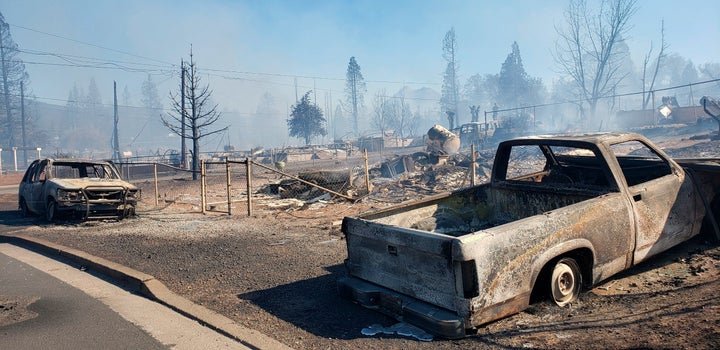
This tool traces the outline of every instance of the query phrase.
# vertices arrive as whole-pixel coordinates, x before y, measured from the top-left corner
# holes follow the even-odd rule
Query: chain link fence
[[[172,203],[189,204],[192,211],[252,215],[254,210],[284,210],[301,208],[318,202],[339,201],[370,201],[380,203],[396,203],[458,189],[487,181],[494,150],[478,150],[473,158],[470,148],[451,156],[438,156],[427,153],[421,148],[401,148],[379,152],[355,152],[350,154],[329,152],[297,154],[274,161],[269,157],[213,159],[201,162],[201,171],[195,174],[197,180],[193,181],[192,171],[157,163],[124,163],[119,165],[125,178],[143,187],[143,200],[146,205],[163,206]]]
[[[309,203],[337,198],[351,201],[368,192],[365,177],[365,157],[361,155],[340,157],[333,155],[323,157],[315,153],[309,155],[298,155],[275,162],[265,158],[249,158],[242,160],[226,159],[222,161],[203,162],[201,179],[204,202],[200,207],[212,211],[220,211],[232,214],[243,211],[251,215],[254,208],[281,209],[300,207]]]

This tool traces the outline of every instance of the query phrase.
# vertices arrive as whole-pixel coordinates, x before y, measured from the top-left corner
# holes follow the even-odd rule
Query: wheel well
[[[562,254],[548,261],[543,267],[535,280],[531,294],[530,303],[534,303],[545,299],[549,296],[547,287],[551,276],[552,271],[556,263],[561,259],[566,257],[573,258],[579,266],[582,276],[582,281],[583,287],[589,287],[592,283],[593,252],[587,248],[580,248]]]

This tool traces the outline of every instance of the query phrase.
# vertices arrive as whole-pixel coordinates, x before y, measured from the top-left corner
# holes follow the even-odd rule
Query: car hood
[[[53,179],[47,180],[54,183],[60,188],[73,189],[77,189],[89,187],[122,187],[132,189],[137,189],[137,187],[123,180],[115,179],[101,179],[93,178],[71,179],[66,179],[55,178]]]

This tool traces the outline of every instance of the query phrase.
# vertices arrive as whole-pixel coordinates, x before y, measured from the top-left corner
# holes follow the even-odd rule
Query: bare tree
[[[661,46],[655,61],[654,71],[648,87],[647,82],[647,73],[653,49],[652,42],[648,53],[644,56],[642,76],[643,100],[642,109],[646,109],[649,102],[650,102],[652,91],[653,91],[658,73],[663,63],[663,60],[667,57],[666,51],[669,47],[665,40],[664,31],[664,19],[661,23]]]
[[[556,40],[555,59],[561,73],[570,77],[575,86],[575,93],[577,97],[585,100],[590,110],[590,115],[594,117],[599,100],[612,94],[627,75],[622,69],[622,63],[628,52],[617,48],[618,44],[626,39],[631,27],[629,20],[637,10],[637,0],[601,0],[599,11],[595,13],[587,7],[586,0],[571,0],[565,13],[565,28],[555,27],[560,39]],[[583,119],[587,118],[583,108]]]
[[[410,132],[410,126],[413,115],[409,105],[406,101],[405,90],[403,89],[400,94],[396,94],[396,100],[394,104],[396,112],[395,113],[396,117],[393,125],[396,131],[398,132],[401,139],[404,140],[406,131]]]
[[[185,88],[185,97],[186,103],[190,110],[188,113],[182,104],[180,96],[181,92],[174,93],[170,92],[171,105],[175,113],[169,113],[161,118],[162,122],[171,132],[183,138],[183,126],[190,131],[190,135],[185,135],[186,139],[191,140],[193,145],[192,158],[193,180],[197,180],[197,175],[199,171],[200,139],[218,133],[226,131],[229,127],[211,130],[211,126],[217,122],[222,115],[217,109],[217,104],[213,104],[211,100],[212,90],[209,89],[209,85],[201,86],[200,77],[197,71],[197,65],[193,58],[192,50],[190,56],[190,62],[187,69]],[[183,114],[187,116],[183,119]]]
[[[373,114],[371,122],[373,127],[381,131],[384,138],[385,131],[390,128],[394,118],[396,117],[392,99],[387,94],[386,90],[383,89],[376,92],[373,102]]]

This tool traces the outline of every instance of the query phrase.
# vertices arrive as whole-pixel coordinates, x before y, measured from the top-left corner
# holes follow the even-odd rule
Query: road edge
[[[6,243],[44,253],[50,255],[64,258],[84,268],[104,275],[112,279],[147,298],[158,302],[189,318],[190,318],[215,331],[236,340],[246,346],[257,349],[292,349],[286,345],[264,334],[240,325],[231,319],[207,308],[197,304],[173,292],[153,276],[87,253],[82,251],[32,237],[15,234],[0,234],[0,242]]]

